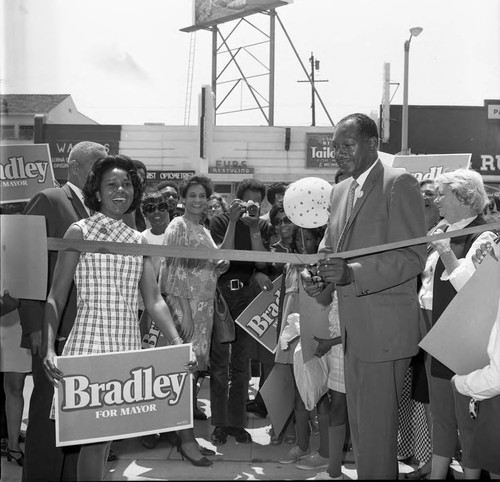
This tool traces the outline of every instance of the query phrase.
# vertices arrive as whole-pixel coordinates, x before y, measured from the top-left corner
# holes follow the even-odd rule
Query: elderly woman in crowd
[[[165,258],[166,265],[162,275],[161,286],[173,315],[177,327],[184,341],[193,343],[193,349],[197,359],[200,372],[206,369],[208,365],[213,322],[215,291],[218,276],[228,268],[229,263],[225,261],[215,261],[211,259],[177,258]],[[180,194],[185,206],[185,213],[171,221],[165,232],[165,245],[188,247],[195,249],[200,247],[217,248],[208,229],[201,224],[203,214],[206,210],[209,197],[212,193],[212,183],[208,177],[201,175],[193,175],[181,185]],[[198,407],[194,396],[194,416],[198,419],[206,419],[206,415]],[[194,394],[196,392],[196,374]]]
[[[465,478],[479,478],[480,466],[470,452],[470,439],[473,427],[468,412],[469,399],[453,391],[450,381],[454,373],[433,357],[430,362],[429,390],[430,394],[430,408],[432,420],[432,436],[433,448],[431,478],[446,478],[450,462],[455,453],[459,433],[463,451],[462,458]],[[436,322],[457,293],[465,284],[473,273],[469,270],[457,269],[461,264],[468,262],[481,244],[493,240],[495,235],[485,227],[485,232],[434,241],[422,277],[422,287],[418,295],[426,323],[426,331]],[[466,169],[459,169],[452,172],[442,174],[435,179],[437,194],[435,202],[447,225],[443,230],[437,229],[434,234],[487,224],[481,214],[488,200],[480,173]]]
[[[473,433],[471,450],[480,467],[485,470],[489,471],[491,479],[500,479],[500,458],[499,454],[500,440],[500,307],[498,293],[493,293],[498,308],[495,321],[490,334],[487,349],[489,364],[482,368],[465,375],[456,375],[452,378],[452,382],[458,392],[465,396],[470,398],[471,416],[477,418]],[[489,252],[498,260],[500,256],[499,237],[492,243],[483,244],[473,257],[474,263],[480,263]],[[470,300],[472,304],[476,300]],[[500,263],[496,266],[500,268]]]
[[[58,324],[74,277],[78,295],[77,315],[63,352],[64,356],[125,351],[140,349],[141,345],[138,318],[138,294],[140,289],[146,310],[150,312],[164,335],[171,344],[181,344],[182,340],[175,327],[170,312],[161,295],[155,279],[151,258],[140,256],[68,251],[59,252],[51,289],[47,301],[44,316],[44,368],[55,386],[65,376],[55,365],[56,354],[54,347]],[[97,160],[89,174],[83,190],[85,204],[94,212],[92,216],[70,225],[64,239],[120,242],[141,244],[147,242],[142,234],[128,227],[123,221],[125,214],[132,212],[139,206],[143,190],[143,183],[132,160],[125,156],[111,156]],[[82,444],[77,467],[77,480],[102,480],[110,442]],[[197,449],[193,441],[193,451]]]

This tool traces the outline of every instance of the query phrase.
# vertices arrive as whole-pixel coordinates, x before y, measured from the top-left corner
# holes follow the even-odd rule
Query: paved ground
[[[218,452],[215,456],[210,457],[214,462],[213,466],[206,468],[195,467],[187,461],[182,461],[175,448],[171,447],[167,441],[161,439],[154,450],[145,449],[138,438],[116,441],[111,446],[118,457],[116,461],[108,463],[105,481],[136,480],[140,481],[153,480],[304,480],[314,476],[316,472],[297,469],[294,464],[287,465],[277,462],[292,446],[284,443],[280,445],[271,445],[269,431],[271,426],[268,418],[261,419],[249,413],[248,422],[248,431],[252,434],[253,444],[239,444],[230,436],[226,444],[217,448],[210,443],[210,438],[213,428],[209,421],[195,421],[195,434],[199,443]],[[21,468],[2,457],[1,462],[2,475],[1,480],[7,482],[19,482],[21,478]],[[210,417],[209,388],[209,378],[203,382],[199,395],[199,406]],[[356,479],[356,473],[351,453],[347,453],[343,472],[346,479]],[[400,479],[407,472],[412,471],[413,467],[400,463]],[[31,379],[29,376],[25,392],[27,401],[31,392]],[[460,466],[455,464],[455,479],[463,478]],[[312,449],[318,449],[319,437],[311,437]],[[257,379],[252,379],[250,398],[254,396]]]

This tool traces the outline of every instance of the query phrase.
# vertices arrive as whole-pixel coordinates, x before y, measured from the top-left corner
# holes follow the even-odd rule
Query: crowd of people
[[[479,478],[483,472],[500,479],[500,305],[487,350],[490,364],[469,374],[458,375],[419,348],[420,342],[487,256],[499,257],[498,235],[488,224],[498,220],[479,173],[463,168],[420,183],[408,172],[383,165],[378,156],[379,139],[376,124],[367,116],[355,113],[341,120],[335,130],[332,147],[340,170],[331,195],[328,222],[322,228],[308,229],[294,224],[282,205],[288,183],[279,181],[268,188],[258,179],[243,179],[230,202],[214,191],[210,177],[195,173],[178,185],[170,180],[148,188],[146,165],[123,155],[109,156],[101,144],[80,141],[70,152],[67,184],[37,193],[23,209],[24,214],[45,216],[48,237],[197,248],[321,254],[317,265],[305,265],[172,257],[157,257],[69,251],[49,253],[49,287],[47,301],[17,300],[6,292],[1,295],[2,358],[8,440],[5,452],[9,460],[23,466],[23,480],[102,480],[111,442],[90,443],[79,446],[56,447],[53,413],[53,390],[65,375],[54,365],[55,357],[131,350],[150,347],[147,334],[155,327],[162,331],[156,346],[193,343],[193,358],[185,367],[193,376],[193,412],[195,420],[207,420],[196,399],[198,378],[210,375],[211,443],[221,446],[232,436],[239,443],[252,443],[252,436],[246,429],[248,413],[268,416],[260,391],[249,401],[249,380],[256,369],[260,377],[260,389],[276,363],[287,366],[294,381],[294,409],[280,434],[272,430],[271,443],[281,443],[285,433],[293,446],[279,462],[318,472],[316,479],[341,479],[344,447],[351,445],[359,479],[398,479],[398,458],[416,455],[419,466],[407,479],[446,478],[452,458],[460,451],[465,478]],[[234,341],[222,342],[213,336],[215,290],[226,300],[232,319],[236,319],[260,292],[273,289],[273,280],[282,275],[277,327],[277,348],[275,357],[237,324]],[[304,398],[296,358],[301,349],[300,330],[316,312],[300,316],[300,291],[328,314],[323,321],[330,337],[315,337],[315,355],[326,375],[324,387],[314,402]],[[192,428],[168,433],[180,454],[195,466],[210,467],[215,452],[197,444]],[[346,258],[341,253],[466,228],[478,227],[475,233]],[[33,380],[24,453],[19,444],[25,376],[31,371]],[[423,415],[419,428],[401,409],[411,402]],[[316,453],[309,446],[315,420],[321,443]],[[153,448],[161,434],[142,437],[144,447]],[[403,448],[402,433],[414,432],[412,445]],[[267,214],[260,212],[266,196],[272,207]],[[491,293],[498,303],[499,293]]]

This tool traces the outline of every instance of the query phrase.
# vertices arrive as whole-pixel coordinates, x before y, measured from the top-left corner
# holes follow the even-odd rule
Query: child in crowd
[[[296,434],[296,443],[279,462],[286,464],[293,463],[306,458],[309,463],[313,464],[315,468],[326,468],[328,464],[328,412],[329,402],[327,393],[322,397],[317,406],[320,436],[320,450],[311,454],[309,445],[310,437],[309,413],[299,393],[297,385],[295,383],[295,404],[294,411]],[[299,311],[298,300],[301,265],[288,265],[284,269],[285,283],[285,292],[280,339],[277,350],[276,363],[288,364],[293,372],[293,355],[298,343],[298,337],[288,343],[283,332],[288,325],[288,316]],[[300,253],[311,254],[316,253],[323,234],[323,229],[305,229],[294,225],[292,239],[292,251]]]
[[[297,443],[284,458],[279,461],[283,463],[296,463],[297,468],[307,470],[317,470],[327,468],[327,472],[318,473],[317,479],[327,479],[340,477],[347,418],[344,377],[343,358],[343,350],[340,337],[340,328],[336,293],[333,291],[328,320],[330,339],[314,338],[318,343],[315,354],[319,358],[325,356],[324,362],[328,376],[327,386],[329,391],[319,400],[317,406],[320,436],[320,445],[317,452],[310,453],[308,413],[305,405],[300,396],[298,387],[296,385],[295,410],[297,438]],[[302,267],[288,265],[285,272],[286,276],[286,291],[283,314],[284,326],[281,332],[276,361],[290,363],[291,355],[295,350],[298,340],[285,351],[282,349],[287,345],[285,332],[286,328],[285,320],[291,322],[298,319],[298,292]],[[295,227],[294,238],[296,252],[310,254],[316,253],[323,234],[323,229],[307,229]],[[283,356],[288,351],[288,358]]]

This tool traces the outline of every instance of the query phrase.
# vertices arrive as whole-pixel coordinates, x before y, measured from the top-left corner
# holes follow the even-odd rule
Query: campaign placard
[[[490,364],[487,350],[490,334],[498,312],[500,285],[500,263],[492,257],[488,255],[478,267],[475,273],[449,304],[436,323],[418,345],[454,372],[460,375],[465,375]]]
[[[277,343],[277,322],[279,302],[281,288],[282,276],[280,276],[273,281],[273,288],[268,291],[262,291],[246,308],[235,321],[240,326],[255,339],[272,353],[276,353]]]
[[[62,446],[100,442],[184,429],[193,427],[192,376],[185,367],[191,358],[192,344],[184,344],[165,347],[101,354],[56,357],[56,365],[65,374],[55,393],[56,446]]]
[[[1,243],[0,284],[0,291],[8,290],[11,296],[19,298],[45,301],[47,296],[48,262],[46,223],[44,216],[32,215],[0,215],[0,239]]]
[[[0,145],[0,203],[15,202],[22,202],[30,200],[36,193],[44,189],[54,187],[54,176],[48,144],[29,144],[25,145]]]
[[[451,172],[461,168],[468,168],[470,164],[471,156],[470,152],[465,154],[446,154],[424,155],[394,155],[393,167],[402,167],[415,176],[419,182],[429,179],[433,180],[439,175],[445,172]]]

